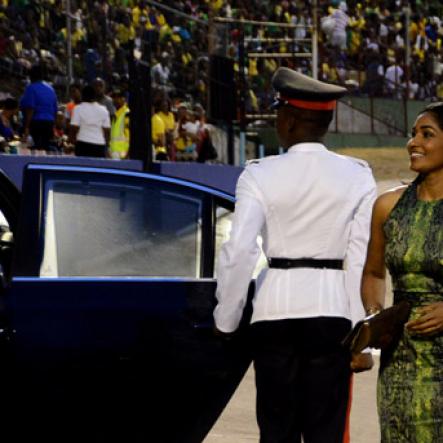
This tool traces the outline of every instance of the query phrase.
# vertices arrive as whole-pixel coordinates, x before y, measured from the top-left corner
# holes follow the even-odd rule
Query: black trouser
[[[40,150],[48,150],[51,141],[54,135],[53,134],[54,121],[42,120],[32,120],[30,124],[30,134],[33,140],[33,149]]]
[[[102,158],[106,157],[106,145],[100,145],[81,141],[77,141],[75,145],[75,156],[92,157],[97,157]]]
[[[351,327],[351,322],[343,318],[320,317],[309,319],[296,319],[258,322],[251,326],[253,345],[257,393],[257,419],[260,430],[260,443],[292,443],[301,442],[302,435],[305,443],[341,443],[343,439],[349,395],[350,375],[350,355],[339,344]]]

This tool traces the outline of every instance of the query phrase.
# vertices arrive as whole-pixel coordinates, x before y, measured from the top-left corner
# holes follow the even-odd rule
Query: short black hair
[[[120,88],[116,88],[112,91],[111,96],[112,97],[125,97],[125,95],[123,91],[124,90],[118,89]]]
[[[96,97],[95,89],[91,86],[89,85],[87,85],[83,87],[82,92],[82,101],[87,102],[91,102],[95,101]]]
[[[76,89],[81,91],[82,87],[81,89],[81,84],[79,83],[74,82],[69,85],[69,90],[74,89]]]
[[[44,76],[44,69],[42,65],[40,64],[36,64],[31,67],[29,74],[31,82],[34,82],[43,80]]]
[[[292,115],[300,122],[306,126],[310,127],[314,130],[315,128],[316,135],[323,136],[325,135],[333,118],[334,113],[333,110],[322,111],[316,110],[311,110],[299,108],[288,106],[291,110]]]
[[[5,110],[14,110],[18,108],[19,107],[19,103],[18,100],[12,97],[7,97],[3,102],[3,106],[1,107]]]

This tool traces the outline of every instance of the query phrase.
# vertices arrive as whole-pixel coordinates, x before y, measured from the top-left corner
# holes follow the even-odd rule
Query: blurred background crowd
[[[113,132],[112,124],[119,120],[120,134],[114,126],[114,135],[125,137],[125,126],[128,115],[129,74],[128,55],[146,59],[151,69],[153,115],[152,120],[152,136],[158,157],[173,160],[215,159],[205,116],[205,109],[208,102],[210,53],[222,47],[225,54],[234,60],[234,70],[237,74],[244,69],[244,86],[247,91],[247,112],[257,112],[267,108],[272,100],[270,77],[278,66],[285,65],[307,74],[311,73],[313,2],[306,0],[167,0],[160,1],[106,0],[0,0],[0,97],[3,101],[0,127],[10,127],[0,135],[4,137],[27,137],[23,99],[33,66],[44,65],[43,78],[53,87],[57,100],[57,110],[53,120],[53,134],[49,151],[75,153],[76,138],[71,134],[70,124],[75,107],[84,101],[82,91],[88,84],[94,88],[96,101],[105,106],[109,114],[109,134],[103,136],[109,148]],[[355,94],[363,96],[417,99],[443,99],[442,8],[439,1],[371,0],[318,0],[318,71],[320,79],[345,85]],[[297,25],[291,28],[269,24],[265,26],[237,23],[242,19]],[[240,57],[251,52],[271,55],[267,57],[246,57],[244,64]],[[67,36],[71,35],[72,48],[68,53]],[[217,17],[232,19],[222,23],[213,20]],[[68,33],[67,14],[69,9],[71,28]],[[124,158],[123,153],[105,155]]]

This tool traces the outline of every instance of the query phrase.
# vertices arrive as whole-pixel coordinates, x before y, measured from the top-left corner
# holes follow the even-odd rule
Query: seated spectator
[[[205,111],[202,105],[196,104],[194,107],[194,113],[196,118],[197,126],[197,155],[198,153],[197,162],[203,163],[207,161],[214,160],[217,158],[218,154],[212,142],[212,139],[208,127],[206,123],[206,118]]]
[[[68,153],[72,151],[72,150],[68,144],[68,137],[66,131],[66,119],[64,111],[60,110],[57,114],[54,126],[53,138],[51,139],[49,154],[57,154]]]
[[[198,140],[197,130],[198,132],[198,123],[196,123],[196,117],[194,112],[188,110],[178,121],[178,136],[175,142],[176,150],[176,157],[177,161],[195,161],[197,157],[196,145]]]
[[[19,109],[19,105],[17,100],[13,98],[7,98],[3,103],[0,112],[0,136],[4,138],[7,142],[14,140],[17,136],[16,129],[14,123],[14,119],[17,114]]]
[[[412,100],[416,99],[418,97],[419,87],[418,78],[414,75],[412,75],[410,79],[407,83],[405,81],[402,85],[404,89],[408,94],[408,98]]]

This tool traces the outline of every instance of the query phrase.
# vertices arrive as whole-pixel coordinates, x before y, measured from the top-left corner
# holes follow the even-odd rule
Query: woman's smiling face
[[[429,173],[438,170],[443,170],[443,130],[439,125],[432,112],[425,112],[418,116],[412,129],[411,138],[408,140],[407,147],[410,159],[410,169],[419,173]]]

